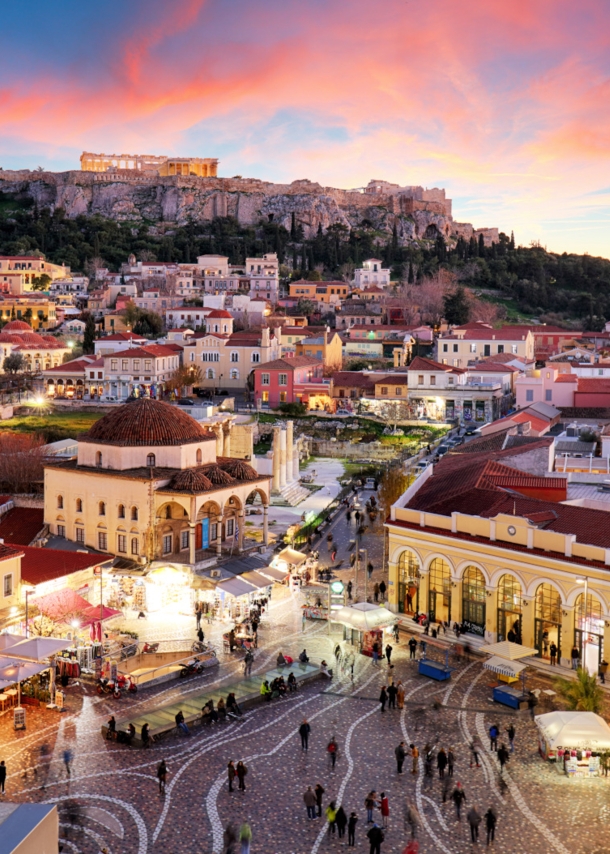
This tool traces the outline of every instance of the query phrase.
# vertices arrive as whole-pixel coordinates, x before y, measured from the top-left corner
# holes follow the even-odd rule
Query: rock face
[[[63,208],[68,217],[97,214],[118,221],[135,222],[148,221],[182,225],[190,221],[208,221],[217,216],[233,216],[243,225],[256,225],[264,218],[290,229],[294,215],[295,224],[302,226],[306,238],[314,236],[321,225],[323,231],[336,224],[349,229],[359,227],[366,222],[376,230],[391,235],[395,226],[399,242],[404,245],[424,239],[435,239],[440,232],[448,241],[461,235],[467,239],[482,233],[487,244],[499,238],[497,228],[475,230],[471,224],[455,222],[450,214],[442,213],[438,205],[408,205],[394,195],[369,194],[326,187],[303,179],[284,186],[254,179],[230,178],[163,177],[143,175],[127,170],[104,173],[73,171],[62,173],[0,170],[0,193],[7,193],[19,199],[30,199],[40,208]]]

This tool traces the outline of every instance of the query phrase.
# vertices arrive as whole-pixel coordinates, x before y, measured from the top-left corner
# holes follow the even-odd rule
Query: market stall
[[[22,729],[26,727],[25,712],[21,705],[21,682],[36,676],[46,670],[50,670],[49,683],[50,704],[54,704],[55,690],[55,655],[69,646],[70,641],[51,637],[34,637],[24,639],[8,646],[0,652],[0,682],[12,682],[17,685],[17,704],[14,710],[14,725],[16,729]],[[12,693],[8,690],[4,693],[8,696]]]
[[[536,654],[536,650],[510,641],[504,641],[481,646],[480,651],[492,655],[483,665],[484,668],[496,673],[501,684],[493,687],[493,697],[494,701],[518,710],[527,707],[528,700],[525,690],[525,670],[527,665],[522,664],[519,660]],[[516,682],[521,676],[522,682],[521,690],[510,685]]]
[[[600,755],[610,752],[610,727],[603,718],[591,712],[565,711],[554,711],[534,718],[538,730],[539,750],[543,758],[556,763],[557,770],[571,777],[589,778],[601,775],[600,764]]]
[[[398,618],[385,607],[365,602],[343,607],[333,612],[332,620],[344,626],[343,638],[347,643],[358,646],[361,653],[369,656],[373,656],[373,644],[378,643],[380,651],[384,649],[386,643]]]
[[[304,553],[289,547],[287,547],[271,560],[271,567],[281,571],[286,575],[290,575],[292,583],[298,585],[302,576],[305,576],[308,572],[308,557]]]

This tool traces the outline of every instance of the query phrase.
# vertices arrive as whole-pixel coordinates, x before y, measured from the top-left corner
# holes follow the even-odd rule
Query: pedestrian
[[[373,810],[376,805],[376,793],[374,790],[369,793],[365,799],[365,806],[367,813],[367,824],[373,823]]]
[[[499,733],[499,727],[495,724],[490,727],[489,733],[490,741],[490,749],[493,751],[497,751],[497,741]]]
[[[348,599],[351,600],[352,598],[352,593],[353,585],[351,579],[350,579],[347,585],[347,589]]]
[[[315,819],[316,815],[316,796],[312,789],[309,785],[306,791],[303,796],[303,799],[307,809],[307,815],[308,819]]]
[[[145,749],[149,746],[151,739],[149,731],[149,726],[146,722],[142,725],[141,732],[141,738],[142,745]]]
[[[510,747],[510,752],[514,754],[514,743],[516,732],[514,725],[513,726],[512,722],[506,730],[508,736]]]
[[[414,660],[416,656],[417,642],[413,635],[408,642],[410,656],[409,654],[410,660]]]
[[[550,664],[555,667],[557,663],[557,654],[558,650],[555,642],[551,642],[549,650],[550,654]]]
[[[336,827],[336,821],[337,811],[335,801],[331,801],[325,812],[326,817],[327,821],[328,831],[328,835],[329,839],[335,833]]]
[[[374,823],[372,828],[368,831],[367,836],[370,843],[370,850],[369,854],[381,854],[381,844],[384,840],[384,835],[381,828],[375,823]]]
[[[238,786],[239,790],[241,790],[245,792],[246,788],[245,783],[245,778],[247,774],[248,770],[244,763],[240,760],[237,765],[236,771],[238,778],[239,783]]]
[[[379,658],[379,644],[375,641],[372,647],[372,653],[373,663],[378,666]]]
[[[345,836],[345,832],[348,821],[347,816],[342,806],[339,806],[336,815],[335,822],[336,820],[337,832],[338,838],[342,838]]]
[[[203,645],[204,637],[204,633],[200,626],[199,626],[197,631],[197,635],[199,643]]]
[[[432,778],[433,774],[432,768],[433,764],[434,756],[434,749],[428,742],[424,748],[424,757],[425,773],[425,777]]]
[[[201,603],[197,601],[195,608],[196,623],[197,629],[198,630],[200,629],[201,617],[202,619]]]
[[[417,747],[412,743],[408,746],[410,746],[410,752],[412,759],[412,774],[417,774],[418,772],[419,751]]]
[[[357,814],[352,811],[349,818],[348,823],[348,846],[355,847],[355,831],[358,820]]]
[[[336,741],[335,736],[333,736],[327,746],[327,750],[329,757],[329,762],[331,770],[334,770],[338,751],[338,747]]]
[[[71,777],[71,764],[73,757],[72,751],[66,748],[63,752],[63,759],[66,770],[67,777]]]
[[[379,592],[381,596],[381,602],[385,601],[385,595],[387,588],[387,587],[383,578],[379,585]]]
[[[405,691],[401,681],[399,681],[397,687],[397,705],[398,709],[404,709]]]
[[[605,685],[606,679],[606,675],[609,665],[603,658],[599,667],[599,675],[601,683]]]
[[[4,759],[0,763],[0,791],[3,795],[5,792],[5,785],[7,773],[7,770]]]
[[[392,683],[388,687],[387,691],[388,697],[388,708],[396,708],[396,698],[398,691],[397,687]]]
[[[470,745],[470,749],[472,756],[471,755],[470,767],[473,768],[473,761],[478,769],[480,766],[478,749],[476,744],[473,740]]]
[[[187,735],[190,735],[190,732],[186,723],[184,717],[182,710],[179,710],[175,717],[176,727]]]
[[[397,773],[402,775],[403,771],[403,766],[406,754],[404,745],[404,741],[401,741],[399,745],[395,749],[395,754],[397,765]]]
[[[388,828],[390,813],[388,796],[383,791],[381,794],[380,806],[380,810],[382,818],[382,824],[384,828]]]
[[[509,753],[504,743],[502,743],[500,748],[497,752],[497,756],[500,764],[500,773],[503,774],[504,765],[509,761]]]
[[[241,826],[239,834],[239,838],[241,845],[241,854],[250,854],[250,846],[252,838],[252,831],[248,823],[245,820]]]
[[[159,784],[159,793],[163,795],[165,794],[167,775],[167,768],[166,763],[163,758],[157,767],[157,777]]]
[[[385,712],[385,707],[388,697],[385,686],[382,686],[380,693],[379,700],[381,707],[381,713]]]
[[[577,646],[575,644],[571,651],[572,670],[577,670],[579,666],[580,660],[580,652]]]
[[[311,730],[310,726],[306,719],[302,719],[304,720],[299,728],[299,733],[301,740],[302,751],[308,752],[308,741]]]
[[[388,643],[385,648],[385,655],[387,660],[388,666],[388,667],[392,667],[391,662],[391,658],[393,650],[393,647]]]
[[[473,804],[467,814],[467,820],[470,826],[471,838],[472,843],[478,843],[479,826],[481,822],[481,817]]]
[[[249,649],[244,659],[244,676],[251,676],[252,664],[254,660],[254,655]]]
[[[373,589],[375,602],[378,602],[380,589],[378,583],[376,582]]]
[[[463,804],[466,800],[466,797],[460,782],[458,782],[451,796],[455,806],[456,810],[457,821],[461,821],[461,808]]]
[[[446,803],[448,797],[451,790],[452,781],[450,777],[444,777],[442,787],[442,802]]]
[[[397,623],[393,626],[393,630],[392,628],[394,639],[396,644],[398,644],[400,639],[399,628],[399,624]]]
[[[437,765],[440,779],[444,779],[445,772],[448,762],[447,755],[444,749],[442,748],[438,751],[437,760]]]
[[[421,823],[420,817],[414,803],[408,802],[406,803],[405,822],[410,826],[412,839],[416,838],[418,828]]]
[[[230,822],[226,827],[223,834],[223,851],[227,854],[235,854],[235,846],[237,842],[237,835],[235,829]]]
[[[494,842],[495,838],[495,829],[497,821],[497,816],[493,808],[489,807],[484,816],[487,834],[486,844],[489,846],[490,842]]]
[[[532,720],[534,720],[535,714],[535,708],[538,701],[536,695],[530,690],[528,700],[528,708],[530,712],[530,716]]]
[[[321,818],[322,812],[322,798],[325,790],[320,783],[317,783],[315,787],[314,792],[316,798],[317,812],[317,816]]]
[[[236,772],[234,764],[232,760],[228,764],[227,768],[228,778],[228,788],[229,792],[234,792],[233,786],[233,782],[236,776]]]

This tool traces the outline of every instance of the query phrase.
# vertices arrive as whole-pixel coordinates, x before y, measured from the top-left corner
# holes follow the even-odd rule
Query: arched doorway
[[[602,617],[602,604],[593,594],[588,594],[585,607],[585,597],[583,592],[577,598],[574,611],[574,644],[579,650],[581,657],[581,665],[591,674],[597,674],[603,657],[603,647],[604,621]]]
[[[561,659],[561,596],[551,584],[543,583],[537,587],[535,598],[535,644],[539,657],[550,658],[549,650],[553,642],[557,648],[557,661]]]
[[[409,550],[405,550],[400,554],[398,565],[398,608],[400,613],[414,613],[419,612],[419,598],[420,570],[419,561],[415,554]]]
[[[447,561],[441,558],[436,558],[430,563],[429,576],[428,617],[430,622],[449,621],[451,613],[451,572],[450,567]]]
[[[511,574],[506,574],[501,577],[498,587],[498,634],[497,641],[503,641],[507,640],[517,643],[522,644],[522,611],[521,586],[518,580]]]
[[[462,598],[462,630],[468,632],[485,637],[486,606],[486,598],[485,579],[481,570],[474,566],[467,566],[463,575]]]

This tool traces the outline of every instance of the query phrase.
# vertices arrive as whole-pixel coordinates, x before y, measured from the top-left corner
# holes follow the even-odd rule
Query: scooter
[[[122,690],[126,690],[130,693],[136,693],[138,689],[136,684],[131,676],[127,677],[121,674],[117,678],[118,687]]]
[[[121,699],[121,692],[118,685],[115,681],[104,678],[99,678],[97,684],[97,693],[101,695],[111,693],[115,699]]]
[[[200,673],[202,669],[202,663],[196,658],[192,661],[183,666],[180,672],[180,677],[184,678]]]

